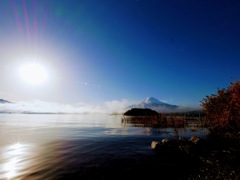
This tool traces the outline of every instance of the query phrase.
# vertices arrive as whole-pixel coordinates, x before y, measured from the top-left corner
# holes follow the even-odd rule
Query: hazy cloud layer
[[[130,104],[127,100],[123,99],[124,100],[116,100],[104,102],[102,105],[92,105],[84,103],[70,104],[63,104],[59,103],[47,102],[37,100],[32,102],[22,102],[10,103],[0,104],[0,112],[22,113],[99,113],[116,114],[120,114],[126,111],[126,107]]]

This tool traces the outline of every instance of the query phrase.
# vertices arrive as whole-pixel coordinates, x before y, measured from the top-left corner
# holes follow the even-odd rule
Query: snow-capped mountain
[[[166,103],[163,102],[153,97],[148,97],[136,104],[134,104],[128,107],[129,108],[146,108],[154,110],[158,112],[186,112],[198,110],[202,110],[201,109],[200,107],[193,107],[179,106]]]
[[[147,98],[143,100],[136,104],[134,104],[128,107],[131,108],[146,108],[158,111],[159,112],[168,112],[175,111],[178,107],[177,105],[173,105],[160,101],[157,99],[153,97],[147,97]]]

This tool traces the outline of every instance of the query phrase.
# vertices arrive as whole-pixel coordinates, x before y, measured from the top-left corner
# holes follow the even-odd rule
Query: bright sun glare
[[[20,76],[22,80],[23,80],[27,83],[33,85],[38,85],[43,83],[47,80],[48,76],[47,70],[46,69],[43,65],[36,63],[31,63],[23,65],[19,68],[19,70]]]

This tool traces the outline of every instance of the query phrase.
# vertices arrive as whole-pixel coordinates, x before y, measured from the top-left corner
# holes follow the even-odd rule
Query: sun
[[[25,82],[32,85],[39,85],[45,83],[48,78],[48,74],[47,70],[42,64],[34,63],[27,63],[29,64],[25,64],[21,66],[20,66],[19,70],[20,78]]]

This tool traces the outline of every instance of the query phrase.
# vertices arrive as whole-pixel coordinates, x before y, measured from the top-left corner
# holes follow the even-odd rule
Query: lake
[[[141,178],[145,176],[152,178],[156,176],[162,177],[167,179],[172,178],[178,179],[187,176],[186,168],[191,168],[192,165],[186,164],[162,157],[154,152],[151,148],[151,141],[160,141],[164,138],[175,135],[176,132],[170,128],[165,129],[132,125],[121,121],[122,115],[87,114],[83,115],[77,114],[0,114],[0,179],[15,179],[19,180],[24,179],[36,180],[75,179],[106,179]],[[189,128],[178,130],[178,135],[182,137],[189,138],[193,135],[204,137],[207,136],[207,129],[198,128],[193,131]]]

